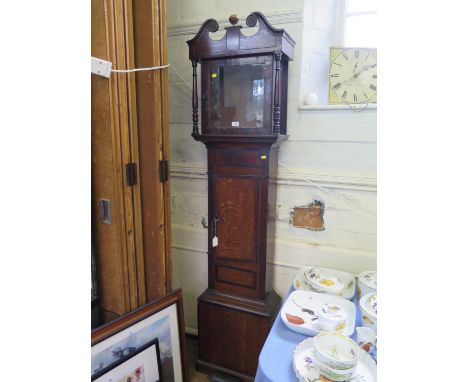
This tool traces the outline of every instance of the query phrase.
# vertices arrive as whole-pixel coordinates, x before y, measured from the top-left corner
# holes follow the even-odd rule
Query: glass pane
[[[209,115],[211,128],[263,128],[264,100],[265,83],[264,74],[264,65],[250,64],[248,65],[222,66],[216,67],[210,69],[210,96]]]

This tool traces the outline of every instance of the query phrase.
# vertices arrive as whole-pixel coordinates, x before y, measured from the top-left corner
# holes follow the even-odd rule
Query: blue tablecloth
[[[280,313],[278,314],[260,354],[258,367],[255,379],[255,382],[296,382],[297,380],[293,368],[293,352],[298,343],[309,337],[294,332],[287,328],[282,321]],[[359,303],[356,292],[353,301],[356,306],[356,327],[361,326],[361,312],[359,308]],[[283,300],[285,301],[294,288],[292,286]],[[356,341],[356,331],[351,337]]]

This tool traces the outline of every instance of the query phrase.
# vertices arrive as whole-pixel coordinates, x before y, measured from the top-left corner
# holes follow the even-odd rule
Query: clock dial
[[[330,88],[330,103],[344,103],[355,104],[371,102],[375,102],[377,90],[377,59],[374,51],[362,48],[348,48],[344,49],[340,49],[339,53],[332,59],[330,66],[329,78]]]

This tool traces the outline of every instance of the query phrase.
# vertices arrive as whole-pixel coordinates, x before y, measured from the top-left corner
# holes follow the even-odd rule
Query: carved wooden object
[[[205,21],[193,39],[188,41],[190,58],[193,68],[193,138],[206,144],[208,155],[208,206],[209,222],[208,237],[209,273],[208,288],[198,299],[199,354],[198,369],[218,370],[230,373],[244,380],[254,380],[259,354],[281,302],[279,297],[271,287],[271,275],[266,269],[266,258],[273,258],[276,208],[276,184],[270,181],[272,173],[276,171],[279,145],[286,139],[287,74],[288,62],[293,59],[294,40],[283,30],[272,27],[262,13],[254,12],[245,19],[248,27],[259,26],[258,32],[252,36],[245,36],[241,31],[237,16],[232,15],[224,37],[213,41],[208,34],[220,29],[215,19]],[[199,62],[201,69],[201,104],[198,103],[196,66]],[[201,130],[197,130],[199,107],[201,114]]]

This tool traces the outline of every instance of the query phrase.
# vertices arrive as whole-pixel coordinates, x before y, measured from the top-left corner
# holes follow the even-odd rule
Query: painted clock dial
[[[331,48],[330,53],[329,84],[329,102],[337,104],[353,104],[372,103],[377,101],[377,58],[375,49],[355,48]]]

